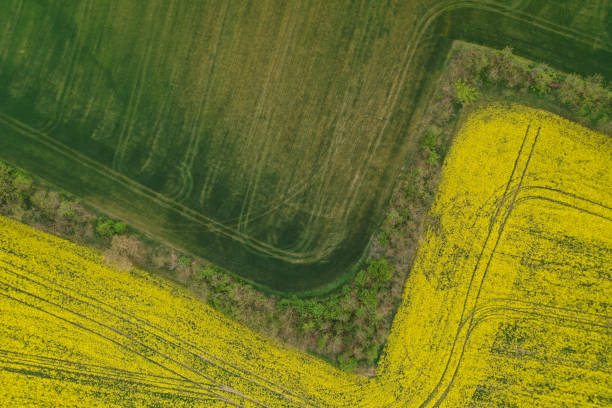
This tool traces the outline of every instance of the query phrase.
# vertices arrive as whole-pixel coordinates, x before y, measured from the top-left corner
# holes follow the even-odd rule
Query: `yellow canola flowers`
[[[516,105],[495,105],[477,110],[467,118],[446,161],[438,195],[428,217],[426,232],[375,377],[369,378],[341,372],[322,361],[276,343],[224,317],[177,286],[144,271],[119,272],[104,266],[98,253],[0,217],[0,406],[124,407],[129,406],[192,407],[238,406],[251,407],[532,407],[559,407],[608,406],[612,400],[611,345],[612,185],[612,145],[609,138],[548,113]]]

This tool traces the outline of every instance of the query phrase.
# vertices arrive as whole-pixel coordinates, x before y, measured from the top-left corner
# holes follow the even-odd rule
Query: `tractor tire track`
[[[540,200],[550,202],[576,210],[582,213],[587,214],[603,219],[607,221],[612,221],[612,218],[569,203],[551,198],[545,196],[535,195],[530,195],[526,196],[522,196],[518,201],[517,199],[517,204],[523,203],[532,200]]]
[[[582,196],[559,189],[546,186],[529,185],[522,187],[522,190],[540,189],[541,190],[550,191],[564,195],[583,201],[599,206],[607,210],[611,210],[612,212],[612,207],[609,206],[602,203]]]
[[[218,20],[221,22],[215,34],[214,46],[210,56],[211,60],[208,71],[206,85],[199,102],[197,110],[197,114],[192,127],[189,143],[184,158],[179,167],[181,184],[174,193],[167,197],[172,200],[181,201],[186,198],[191,194],[194,185],[193,178],[191,171],[193,167],[195,159],[199,151],[198,149],[201,137],[200,128],[202,114],[205,110],[210,97],[210,91],[213,81],[212,79],[215,73],[217,59],[218,49],[221,42],[222,35],[226,22],[230,0],[224,2],[224,7],[221,13],[222,17]]]
[[[122,174],[113,170],[66,146],[45,134],[40,133],[19,121],[0,112],[0,122],[20,133],[29,137],[47,147],[59,153],[106,178],[118,183],[131,191],[148,199],[165,208],[175,212],[208,230],[212,230],[250,247],[269,256],[295,263],[305,263],[315,261],[325,255],[314,252],[310,252],[298,254],[280,249],[266,243],[243,234],[197,212],[177,202],[170,200],[164,195],[142,185]],[[172,232],[173,228],[163,228]]]
[[[476,307],[487,272],[494,254],[503,234],[505,225],[512,211],[513,206],[523,181],[537,141],[540,131],[539,127],[537,133],[527,158],[525,166],[522,171],[518,187],[513,194],[512,199],[507,210],[503,216],[500,225],[499,230],[490,255],[484,269],[483,273],[474,302],[474,307]],[[428,405],[438,391],[449,369],[460,336],[461,328],[459,327],[456,332],[446,364],[439,380],[419,407],[423,408]],[[493,222],[490,226],[480,254],[473,270],[466,294],[459,322],[463,321],[465,315],[467,310],[467,304],[475,277],[481,263],[482,258],[487,247],[494,229]],[[493,217],[495,221],[500,214],[502,206],[515,173],[517,169],[519,160],[522,154],[529,131],[530,126],[528,126],[524,136],[509,179],[502,200],[498,206]],[[461,355],[462,355],[465,349],[466,345],[464,340]]]
[[[77,31],[75,35],[73,48],[69,64],[68,72],[60,88],[56,99],[58,103],[58,107],[55,116],[37,130],[40,132],[50,133],[58,126],[64,116],[65,102],[65,97],[70,88],[74,86],[75,82],[74,78],[76,70],[76,63],[80,56],[82,49],[81,41],[83,26],[77,27]],[[91,12],[92,4],[91,0],[87,0],[85,3],[81,4],[82,9],[81,14],[78,18],[79,21],[88,20],[89,14]]]
[[[58,309],[100,326],[140,347],[145,351],[154,355],[159,355],[164,359],[185,369],[209,381],[213,385],[207,385],[199,381],[194,380],[159,362],[131,348],[115,339],[87,327],[80,323],[68,319],[30,303],[2,292],[0,295],[24,305],[43,312],[91,333],[113,343],[126,350],[168,371],[178,377],[190,382],[206,391],[210,392],[217,397],[222,400],[236,406],[244,406],[222,395],[223,392],[248,400],[252,399],[245,397],[223,385],[219,386],[215,380],[193,368],[173,358],[166,354],[154,349],[119,329],[115,328],[54,302],[50,301],[30,292],[26,291],[4,282],[0,280],[0,285],[4,286],[11,291],[19,293],[43,303],[48,304]],[[265,407],[265,405],[258,403],[254,404]],[[3,292],[7,292],[7,289],[3,289]]]
[[[493,194],[488,201],[495,200],[498,202],[494,204],[495,211],[490,217],[487,232],[479,253],[470,275],[470,280],[467,288],[465,292],[465,297],[463,303],[461,316],[459,320],[457,329],[452,343],[450,352],[442,375],[440,379],[426,398],[425,402],[420,405],[421,408],[432,399],[434,394],[438,389],[445,374],[449,369],[451,360],[461,332],[462,326],[467,310],[467,305],[477,272],[493,232],[498,219],[506,214],[501,215],[504,204],[508,198],[510,193],[515,196],[518,189],[510,189],[518,168],[520,160],[523,155],[531,126],[531,124],[528,124],[517,153],[508,180],[505,184],[502,195]],[[470,229],[472,232],[471,242],[477,233],[474,229],[477,222],[483,215],[485,203],[469,217],[474,220]],[[386,405],[385,408],[387,408],[392,405]]]
[[[0,291],[0,295],[12,301],[49,315],[55,318],[70,324],[82,330],[89,332],[94,335],[102,338],[138,356],[143,358],[151,363],[164,369],[177,376],[177,378],[182,378],[192,383],[205,391],[209,390],[211,388],[201,383],[197,382],[186,377],[171,369],[128,347],[114,339],[103,334],[97,332],[79,323],[70,320],[40,307],[17,298]],[[49,302],[37,296],[0,282],[0,284],[20,293],[30,296],[47,303]],[[235,406],[242,406],[229,400],[215,392],[210,392],[216,397]],[[79,314],[74,312],[69,312],[75,314]]]
[[[273,107],[266,109],[269,91],[273,83],[277,82],[282,75],[288,52],[294,41],[294,32],[296,24],[298,3],[287,3],[291,9],[283,19],[278,37],[281,41],[277,44],[277,48],[272,58],[272,62],[268,70],[266,78],[262,89],[257,101],[253,117],[253,121],[244,144],[247,148],[252,145],[254,138],[260,133],[265,131],[269,128],[274,109]],[[249,176],[249,180],[243,201],[237,228],[236,231],[245,231],[248,223],[251,211],[262,175],[265,166],[267,162],[271,146],[281,134],[277,133],[274,141],[268,137],[264,139],[264,143],[262,148],[258,149],[257,160],[253,161],[257,166],[253,169],[253,174]],[[262,122],[260,119],[265,116],[266,120]]]
[[[236,376],[242,380],[249,382],[253,385],[258,386],[298,406],[304,407],[305,401],[300,402],[299,399],[303,398],[296,395],[286,388],[247,371],[234,366],[222,360],[218,360],[224,364],[231,367],[231,369],[224,367],[218,362],[213,361],[215,357],[210,355],[204,350],[179,338],[176,337],[144,320],[138,318],[120,309],[113,307],[98,300],[85,295],[79,294],[79,296],[89,299],[90,301],[79,299],[66,291],[67,290],[56,289],[44,283],[38,282],[23,274],[13,271],[9,272],[24,280],[29,281],[50,291],[55,292],[63,296],[88,305],[104,313],[114,317],[130,325],[137,327],[144,332],[168,344],[176,349],[189,354],[195,358],[216,367],[229,374]],[[56,282],[31,272],[28,273],[50,284],[73,292],[73,290],[61,285]],[[256,377],[257,380],[246,378],[245,374],[252,377]],[[21,267],[10,264],[8,264],[25,272]],[[147,326],[161,333],[161,335],[147,328]],[[107,311],[105,307],[115,311]],[[183,345],[189,346],[192,350],[190,350]],[[208,380],[215,381],[211,378],[207,377]],[[138,323],[133,323],[134,319]],[[169,339],[163,336],[171,337]]]
[[[213,395],[197,390],[186,388],[181,388],[180,385],[174,384],[177,380],[171,381],[155,381],[155,379],[143,378],[143,374],[134,373],[119,375],[115,374],[112,369],[107,372],[99,369],[95,370],[72,368],[55,364],[46,364],[40,361],[33,356],[28,356],[12,359],[0,357],[0,370],[9,370],[17,372],[24,370],[28,370],[28,372],[35,372],[39,375],[49,378],[87,382],[93,385],[100,385],[100,380],[109,384],[122,386],[126,384],[137,387],[145,387],[147,392],[164,394],[171,393],[178,396],[192,398],[202,400],[207,400],[216,399]]]
[[[5,349],[0,349],[0,361],[13,364],[25,363],[51,369],[55,368],[74,371],[75,373],[94,374],[100,374],[118,380],[128,379],[129,380],[141,380],[145,384],[156,386],[160,384],[175,387],[189,392],[193,387],[191,383],[182,379],[173,377],[150,374],[127,370],[115,367],[87,363],[55,358],[39,355],[27,354]]]
[[[131,91],[129,100],[126,108],[127,112],[122,124],[111,167],[121,173],[125,173],[123,168],[125,156],[129,147],[129,142],[132,136],[132,131],[135,113],[138,109],[144,86],[143,84],[146,80],[149,63],[153,47],[153,24],[148,24],[149,30],[145,51],[143,55],[140,59],[137,76]],[[150,12],[150,18],[157,13],[155,7]]]
[[[555,319],[553,323],[558,325],[562,322],[576,322],[584,326],[601,327],[608,330],[601,331],[592,329],[590,330],[570,325],[565,326],[570,328],[586,330],[602,334],[609,335],[612,330],[611,324],[600,324],[589,320],[577,319],[571,316],[555,315],[535,312],[531,310],[509,307],[503,304],[497,305],[489,305],[481,306],[482,315],[476,318],[476,312],[473,311],[470,320],[463,323],[462,327],[467,324],[467,332],[465,336],[464,344],[467,344],[473,332],[477,328],[483,323],[497,317],[501,319],[508,319],[508,312],[513,312],[520,316],[528,315],[533,320],[540,321],[549,318]],[[448,394],[457,375],[461,365],[462,358],[465,353],[466,347],[463,348],[458,358],[456,368],[445,390],[433,406],[438,408]]]

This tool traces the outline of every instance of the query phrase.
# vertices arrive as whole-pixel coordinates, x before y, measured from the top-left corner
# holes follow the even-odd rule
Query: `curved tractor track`
[[[606,268],[612,258],[610,175],[593,182],[588,178],[604,172],[612,154],[609,139],[549,113],[515,105],[498,104],[476,110],[466,120],[447,159],[440,190],[430,212],[441,219],[439,228],[427,230],[375,377],[364,377],[342,372],[321,361],[264,338],[217,313],[172,284],[142,271],[118,272],[106,268],[96,253],[6,219],[0,219],[0,334],[0,378],[8,385],[0,393],[0,401],[62,401],[76,398],[75,406],[152,405],[176,406],[303,407],[441,407],[506,405],[555,407],[561,404],[602,406],[610,391],[610,373],[603,362],[612,332],[612,313],[606,303],[612,292],[612,282]],[[31,389],[45,390],[43,394],[27,392]]]
[[[6,96],[0,105],[0,156],[88,200],[92,204],[195,255],[202,256],[258,284],[280,292],[308,291],[339,280],[360,258],[393,190],[394,180],[412,140],[405,130],[418,121],[418,107],[433,79],[422,70],[448,52],[449,40],[461,39],[495,47],[512,46],[515,53],[566,70],[612,78],[610,30],[603,16],[611,12],[607,1],[489,1],[409,1],[338,4],[285,5],[266,0],[252,13],[239,2],[155,1],[148,7],[135,7],[135,2],[82,2],[77,5],[13,0],[0,15],[0,24],[5,27],[0,50],[0,89]]]

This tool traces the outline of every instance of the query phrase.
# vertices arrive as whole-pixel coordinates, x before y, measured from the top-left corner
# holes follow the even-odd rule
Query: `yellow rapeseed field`
[[[612,405],[612,279],[612,141],[608,138],[549,113],[515,105],[492,105],[479,109],[467,117],[445,162],[439,192],[427,218],[427,229],[375,377],[368,378],[339,371],[323,361],[278,344],[226,318],[179,287],[145,271],[119,272],[106,267],[98,253],[0,217],[0,406],[89,407],[232,407],[603,407]]]

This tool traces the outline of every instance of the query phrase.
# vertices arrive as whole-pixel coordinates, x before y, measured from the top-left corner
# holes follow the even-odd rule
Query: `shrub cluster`
[[[442,163],[450,147],[460,113],[464,107],[486,101],[508,100],[547,109],[604,133],[612,134],[612,91],[599,75],[586,78],[557,71],[544,64],[539,64],[514,55],[511,48],[497,50],[457,41],[453,46],[446,65],[434,89],[425,114],[421,117],[417,133],[413,137],[417,138],[418,148],[410,153],[392,200],[386,219],[377,235],[374,250],[378,256],[384,256],[401,270],[409,268],[423,225],[422,221],[433,199],[438,183]],[[431,225],[436,220],[426,220]]]
[[[553,69],[546,64],[534,62],[514,55],[510,47],[500,51],[459,42],[454,49],[448,72],[441,82],[440,98],[451,98],[456,104],[463,105],[475,102],[481,94],[486,94],[495,91],[511,91],[520,95],[530,94],[554,105],[560,105],[572,119],[582,124],[596,129],[604,133],[612,133],[612,91],[605,83],[601,75],[595,75],[584,79],[577,75],[564,73]]]
[[[289,297],[281,299],[267,295],[215,266],[130,230],[123,222],[112,220],[83,205],[69,194],[61,193],[8,164],[0,162],[0,213],[47,231],[103,250],[107,261],[119,269],[128,270],[134,265],[154,270],[185,285],[217,309],[250,327],[328,359],[343,369],[368,374],[373,372],[373,367],[389,332],[394,314],[401,300],[404,283],[425,225],[435,226],[436,219],[424,219],[437,188],[442,163],[451,143],[461,109],[482,100],[498,100],[506,97],[524,99],[529,98],[530,105],[558,106],[561,114],[606,133],[612,133],[612,93],[599,76],[583,79],[575,75],[560,73],[543,64],[537,64],[513,55],[510,49],[499,51],[459,42],[455,44],[437,87],[419,126],[417,148],[410,153],[404,171],[400,176],[385,219],[375,237],[366,265],[358,271],[354,279],[329,296],[318,298]]]
[[[390,288],[394,269],[384,257],[377,260],[368,260],[366,267],[358,271],[352,283],[343,287],[341,291],[321,300],[313,299],[302,299],[295,297],[284,299],[279,302],[280,313],[292,315],[297,324],[301,335],[315,335],[318,339],[316,344],[317,352],[331,360],[336,360],[340,368],[351,371],[359,367],[373,366],[387,337],[391,321],[386,314],[396,307],[400,299],[393,299],[387,296]]]

